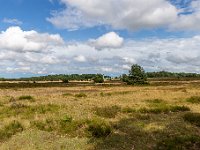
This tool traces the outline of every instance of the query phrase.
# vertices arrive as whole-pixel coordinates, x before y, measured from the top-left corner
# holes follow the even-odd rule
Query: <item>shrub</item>
[[[61,95],[65,97],[66,96],[72,96],[74,94],[69,93],[65,93]]]
[[[183,118],[184,118],[185,121],[190,122],[190,123],[200,127],[200,113],[188,113],[186,114],[185,114]]]
[[[165,102],[161,99],[149,99],[151,100],[146,100],[147,102],[152,103],[158,104],[163,103]]]
[[[22,100],[27,100],[33,102],[35,101],[33,97],[29,95],[24,95],[22,96],[21,96],[17,99]]]
[[[65,83],[69,83],[69,80],[67,79],[62,79],[62,82]]]
[[[75,97],[80,98],[84,98],[88,96],[84,93],[78,93],[80,94],[75,94]]]
[[[192,135],[190,136],[182,136],[172,137],[167,139],[161,140],[163,141],[158,142],[156,147],[155,150],[196,150],[200,148],[200,137]]]
[[[59,127],[58,132],[63,134],[67,134],[66,133],[73,135],[78,133],[74,133],[79,129],[82,128],[85,123],[84,121],[74,121],[71,119],[70,119],[67,121],[62,119],[57,122]]]
[[[70,117],[66,115],[61,119],[63,122],[72,122],[72,117]]]
[[[119,106],[111,106],[111,107],[97,108],[95,108],[96,112],[96,115],[107,118],[114,118],[118,113],[121,109]]]
[[[11,123],[6,126],[2,129],[0,131],[0,141],[6,140],[7,139],[19,132],[22,132],[23,130],[23,126],[17,121],[12,121]]]
[[[144,113],[152,113],[157,114],[164,113],[175,112],[179,112],[190,111],[190,108],[186,106],[167,106],[166,104],[166,106],[151,108],[142,108],[138,110],[139,112]]]
[[[124,108],[122,110],[123,113],[135,113],[137,111],[135,109],[128,107]]]
[[[122,81],[128,83],[129,81],[129,79],[127,75],[126,74],[122,74],[121,79]]]
[[[103,75],[99,74],[97,74],[93,79],[94,82],[97,83],[103,83],[104,81]]]
[[[152,113],[157,114],[164,113],[168,113],[169,111],[167,107],[162,107],[164,108],[140,108],[138,111],[141,113]]]
[[[111,93],[105,93],[102,92],[101,91],[100,96],[104,97],[105,96],[111,96],[113,94]]]
[[[101,91],[100,96],[102,96],[103,98],[104,94],[103,91],[102,93]]]
[[[173,112],[179,112],[190,111],[190,108],[186,106],[170,106],[170,111]]]
[[[193,96],[185,100],[188,102],[191,103],[200,103],[200,97],[198,96]]]
[[[93,137],[97,138],[106,137],[111,134],[112,130],[111,125],[103,120],[96,119],[94,120],[93,120],[88,123],[88,127],[87,129],[91,134]]]

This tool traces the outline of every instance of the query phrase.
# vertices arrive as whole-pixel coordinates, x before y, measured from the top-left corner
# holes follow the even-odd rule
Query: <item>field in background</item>
[[[199,80],[185,81],[170,80],[170,81],[161,80],[151,81],[149,86],[128,86],[118,82],[107,83],[102,85],[95,85],[91,83],[68,83],[70,84],[59,83],[0,83],[0,149],[25,150],[45,149],[66,150],[80,150],[84,149],[109,150],[141,150],[146,149],[150,150],[159,149],[190,149],[196,150],[200,149],[200,84]]]

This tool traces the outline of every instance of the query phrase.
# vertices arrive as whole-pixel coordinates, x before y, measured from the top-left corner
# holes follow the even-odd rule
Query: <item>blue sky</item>
[[[0,57],[1,61],[0,66],[0,76],[5,77],[14,77],[33,76],[62,73],[103,73],[109,75],[118,75],[127,72],[132,63],[137,63],[143,66],[146,71],[158,71],[162,70],[178,72],[195,72],[200,73],[199,65],[200,51],[199,52],[200,32],[200,0],[143,0],[109,0],[105,1],[99,0],[0,0]]]
[[[56,11],[62,10],[66,8],[66,6],[58,0],[51,0],[53,1],[47,0],[1,0],[2,5],[0,5],[0,9],[1,19],[2,20],[5,18],[12,19],[14,18],[24,23],[19,26],[25,30],[36,30],[40,32],[57,33],[59,33],[66,40],[86,40],[89,38],[96,38],[107,32],[112,31],[113,31],[113,29],[105,26],[100,26],[88,28],[80,29],[81,30],[70,31],[57,28],[51,24],[46,20],[47,17],[51,17],[51,12]],[[140,38],[156,37],[163,38],[175,36],[175,37],[190,36],[192,35],[190,34],[195,34],[195,32],[191,33],[186,33],[181,31],[175,32],[176,31],[170,32],[166,31],[166,29],[160,28],[153,28],[155,29],[145,30],[141,29],[137,31],[117,30],[116,31],[121,33],[124,37],[129,38],[142,39]],[[178,8],[188,7],[191,3],[191,0],[183,0],[178,3],[177,0],[171,0],[171,3],[175,5]],[[3,30],[7,29],[7,28],[13,24],[3,23],[2,22],[0,29]]]

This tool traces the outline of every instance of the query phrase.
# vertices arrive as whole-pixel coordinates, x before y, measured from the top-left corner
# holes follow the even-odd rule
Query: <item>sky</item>
[[[200,73],[200,0],[105,0],[107,1],[99,0],[0,0],[0,77],[11,78],[38,76],[50,74],[70,74],[101,73],[107,75],[115,76],[127,73],[132,64],[140,64],[147,72],[154,71],[189,72]]]

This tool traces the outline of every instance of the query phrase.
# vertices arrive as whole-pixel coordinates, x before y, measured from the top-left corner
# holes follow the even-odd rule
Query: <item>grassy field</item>
[[[0,85],[0,150],[82,150],[86,149],[91,150],[175,150],[196,150],[200,149],[200,84],[193,81],[179,82],[175,84],[170,82],[159,84],[157,82],[147,86],[127,86],[123,85],[113,86],[92,85],[78,86],[66,86],[60,83],[57,87],[54,82],[52,86],[31,86],[17,85]]]

